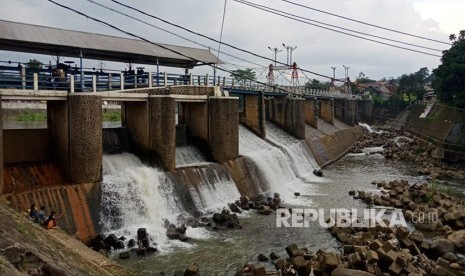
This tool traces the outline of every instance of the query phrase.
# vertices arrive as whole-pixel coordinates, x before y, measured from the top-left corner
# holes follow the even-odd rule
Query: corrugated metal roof
[[[55,28],[22,23],[0,20],[0,49],[4,50],[43,54],[57,55],[71,57],[79,57],[79,51],[82,50],[84,58],[122,62],[128,62],[144,64],[156,64],[157,57],[161,66],[186,67],[190,68],[205,63],[214,65],[217,61],[217,57],[208,50],[203,49],[169,45],[160,43],[163,47],[158,46],[148,42],[120,37]],[[181,55],[164,48],[165,47],[180,53]]]

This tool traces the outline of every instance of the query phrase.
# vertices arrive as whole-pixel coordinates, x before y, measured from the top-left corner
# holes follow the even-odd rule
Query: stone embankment
[[[26,218],[26,214],[20,213],[0,202],[0,275],[114,275],[132,275],[116,263],[89,249],[81,242],[58,229],[47,230]]]

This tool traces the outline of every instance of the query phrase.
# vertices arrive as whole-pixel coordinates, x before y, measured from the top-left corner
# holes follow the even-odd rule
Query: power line
[[[91,3],[99,6],[113,12],[117,13],[121,15],[137,21],[154,28],[172,35],[192,43],[206,48],[208,49],[212,48],[209,46],[187,38],[175,33],[160,27],[147,22],[135,17],[122,12],[92,0],[86,0]],[[243,61],[257,66],[264,67],[263,65],[252,62],[247,60],[227,53],[222,51],[220,51],[221,54]]]
[[[297,6],[329,15],[355,22],[365,25],[385,30],[417,38],[421,39],[435,42],[447,45],[451,46],[450,45],[451,43],[446,42],[421,36],[408,33],[377,25],[358,20],[343,16],[328,12],[308,6],[290,1],[288,0],[281,0],[281,1]]]
[[[255,53],[248,50],[243,49],[225,42],[221,42],[215,39],[202,34],[191,30],[182,26],[170,22],[157,16],[155,16],[133,7],[120,2],[116,0],[109,0],[119,5],[138,12],[147,16],[153,18],[170,25],[188,32],[194,34],[223,45],[225,45],[234,49],[251,55],[257,57],[270,61],[274,62],[274,60],[264,56]],[[316,75],[322,77],[330,79],[332,78],[329,76],[314,72],[305,69],[301,69],[308,73]],[[281,65],[288,65],[286,64],[278,61],[277,63]]]
[[[384,37],[371,34],[354,30],[348,28],[342,27],[336,25],[330,24],[324,22],[311,19],[307,17],[304,17],[293,14],[279,10],[263,5],[258,4],[251,2],[242,0],[241,3],[253,5],[276,12],[291,16],[311,22],[314,22],[322,25],[331,27],[363,35],[372,37],[402,44],[415,47],[421,48],[434,51],[442,52],[443,50],[428,47],[402,41]]]
[[[260,7],[262,5],[258,5],[250,2],[239,0],[233,0],[236,2],[264,11],[283,17],[310,25],[324,29],[339,33],[358,38],[376,43],[405,50],[418,53],[436,57],[440,57],[442,56],[438,55],[409,48],[388,43],[360,36],[330,28],[316,24],[312,23],[296,18],[292,16],[289,16],[279,12],[275,12],[271,10],[267,6],[266,8]]]

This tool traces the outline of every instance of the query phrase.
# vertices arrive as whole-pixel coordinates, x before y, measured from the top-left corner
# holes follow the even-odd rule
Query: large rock
[[[185,271],[184,276],[197,276],[199,273],[199,269],[197,265],[196,264],[192,264],[188,266]]]
[[[465,253],[465,230],[460,230],[458,231],[453,233],[446,238],[450,241],[451,241],[457,250],[462,253]]]
[[[431,251],[439,256],[443,256],[445,254],[449,252],[454,252],[454,243],[450,240],[442,238],[438,238],[434,240],[431,243],[430,247]]]
[[[371,273],[363,271],[351,269],[342,268],[338,268],[334,270],[333,270],[331,274],[331,276],[371,276],[376,275]]]

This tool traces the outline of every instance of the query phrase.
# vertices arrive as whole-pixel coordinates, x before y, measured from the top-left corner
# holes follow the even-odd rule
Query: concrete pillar
[[[167,96],[157,96],[153,95],[149,97],[149,144],[150,148],[149,153],[151,162],[161,166],[166,170],[170,171],[175,170],[176,140],[176,133],[175,110],[176,103],[174,98]]]
[[[234,97],[210,97],[209,100],[209,139],[208,139],[212,157],[216,162],[225,162],[237,158],[239,154],[239,123],[238,102],[238,98]]]
[[[124,119],[123,125],[126,129],[128,134],[129,140],[129,151],[135,154],[141,159],[145,161],[149,160],[150,143],[149,134],[149,105],[147,101],[142,102],[125,102],[122,106],[122,112]]]
[[[356,100],[351,99],[345,101],[345,122],[348,124],[353,126],[354,125],[357,123],[357,105]]]
[[[315,128],[317,128],[317,103],[317,99],[315,98],[311,98],[313,99],[306,99],[304,105],[305,118],[305,122]]]
[[[265,128],[266,130],[265,109],[264,94],[265,93],[261,92],[257,95],[244,95],[244,108],[243,117],[241,122],[248,126],[249,128],[262,138],[266,138]]]
[[[373,113],[374,105],[372,100],[357,100],[357,113],[360,119],[364,122],[371,124],[373,119]]]
[[[68,180],[71,181],[70,170],[70,142],[69,129],[68,106],[68,101],[47,101],[47,117],[48,131],[50,139],[50,144],[52,149],[51,154],[52,159],[59,167]]]
[[[303,99],[280,97],[278,98],[274,98],[267,102],[266,108],[267,110],[267,118],[275,123],[284,129],[291,134],[300,139],[305,139],[305,100]]]
[[[325,121],[331,124],[334,124],[334,100],[332,99],[321,99],[320,102],[320,118]]]
[[[1,103],[1,99],[2,95],[0,93],[0,197],[4,192],[4,185],[3,166],[4,166],[3,159],[3,152],[4,154],[3,145],[3,120]]]
[[[70,180],[75,183],[92,183],[101,181],[102,177],[102,156],[103,152],[102,131],[102,107],[101,96],[85,94],[74,94],[69,94],[68,100],[69,104],[69,146]]]

